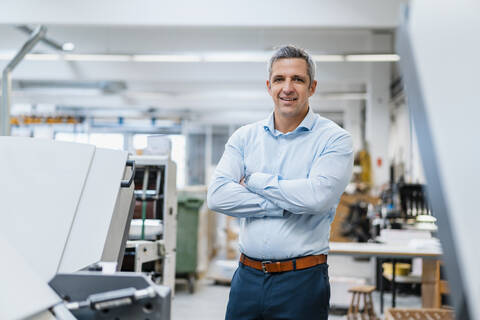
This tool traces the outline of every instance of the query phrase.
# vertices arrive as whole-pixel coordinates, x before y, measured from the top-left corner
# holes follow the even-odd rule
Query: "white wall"
[[[343,114],[344,118],[343,117],[344,128],[352,135],[353,141],[353,148],[355,153],[363,148],[362,133],[362,115],[361,117],[362,108],[359,104],[358,106],[350,106],[345,109]]]

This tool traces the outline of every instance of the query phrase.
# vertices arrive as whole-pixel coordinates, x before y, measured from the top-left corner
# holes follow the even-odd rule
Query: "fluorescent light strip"
[[[345,57],[342,55],[312,55],[312,58],[317,62],[341,62],[345,61]]]
[[[201,56],[195,55],[133,55],[132,57],[132,61],[139,62],[201,62],[202,60]]]
[[[14,55],[14,54],[3,53],[1,54],[0,55],[0,60],[9,60],[13,59]]]
[[[26,60],[37,61],[55,61],[60,59],[60,56],[57,54],[27,54],[25,57]]]
[[[63,59],[67,61],[85,61],[108,62],[127,62],[132,60],[132,56],[130,55],[121,55],[101,54],[64,54]]]
[[[215,54],[195,55],[144,55],[100,54],[30,54],[26,55],[26,60],[37,61],[53,61],[62,59],[66,61],[103,62],[195,62],[266,62],[270,57],[266,54],[262,53],[260,54]],[[335,55],[311,55],[316,62],[395,62],[400,60],[399,56],[395,54],[366,54],[344,55]],[[0,60],[11,60],[15,54],[4,53],[0,55]]]
[[[55,61],[60,59],[60,56],[57,54],[28,54],[25,56],[25,60],[36,61]],[[0,60],[12,60],[14,56],[14,54],[0,54]]]
[[[205,55],[203,61],[208,62],[267,62],[270,55],[264,54],[238,54],[232,53],[230,54],[209,54]]]
[[[352,62],[392,62],[399,61],[400,59],[399,55],[393,54],[360,54],[356,55],[346,55],[345,57],[345,61]]]

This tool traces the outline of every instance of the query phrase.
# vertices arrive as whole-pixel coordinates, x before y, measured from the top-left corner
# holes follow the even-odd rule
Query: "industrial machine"
[[[130,160],[135,162],[136,168],[134,197],[135,201],[135,212],[130,229],[129,240],[127,244],[126,259],[130,255],[134,255],[134,271],[138,272],[145,271],[150,271],[160,276],[159,283],[169,287],[173,296],[175,285],[177,214],[176,165],[167,155],[142,155],[140,156],[129,156]],[[152,263],[150,268],[143,264]]]
[[[134,162],[127,160],[127,152],[98,148],[92,145],[17,137],[0,137],[0,177],[0,197],[2,205],[0,212],[0,249],[2,256],[0,267],[0,319],[136,319],[140,318],[159,319],[170,319],[171,290],[166,286],[156,285],[142,274],[134,273],[119,273],[134,207],[134,190],[133,177],[135,170]]]

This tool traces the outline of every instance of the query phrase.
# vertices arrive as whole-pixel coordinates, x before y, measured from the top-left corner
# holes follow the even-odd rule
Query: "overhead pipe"
[[[40,26],[36,28],[22,47],[4,69],[2,73],[2,101],[0,113],[0,136],[6,136],[10,135],[10,116],[11,94],[12,90],[11,75],[12,72],[15,68],[23,59],[45,35],[47,30],[45,26]]]

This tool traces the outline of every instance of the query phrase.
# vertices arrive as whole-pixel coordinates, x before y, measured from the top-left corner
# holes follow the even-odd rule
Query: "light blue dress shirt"
[[[305,118],[294,131],[284,134],[274,129],[273,111],[268,119],[244,126],[235,131],[226,144],[224,153],[216,169],[208,191],[207,199],[209,208],[215,211],[240,218],[240,232],[239,241],[240,251],[250,257],[261,260],[278,259],[286,259],[308,255],[327,254],[330,229],[340,197],[351,177],[353,164],[352,136],[333,122],[316,114],[310,108]],[[238,182],[246,176],[246,188]]]

